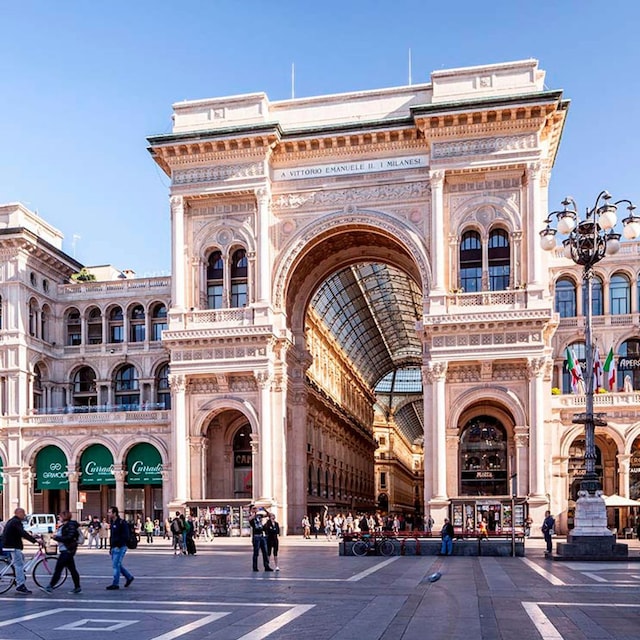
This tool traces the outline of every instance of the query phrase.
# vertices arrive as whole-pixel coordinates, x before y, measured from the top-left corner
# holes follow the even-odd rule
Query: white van
[[[53,514],[28,514],[24,522],[24,530],[34,535],[53,535],[56,530],[57,524],[57,517]]]

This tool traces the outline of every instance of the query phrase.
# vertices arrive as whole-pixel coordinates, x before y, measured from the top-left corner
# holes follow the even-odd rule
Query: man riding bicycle
[[[14,516],[8,520],[5,526],[3,534],[4,542],[3,546],[5,550],[12,553],[17,585],[16,592],[23,595],[28,595],[33,592],[26,587],[26,581],[24,569],[23,539],[26,539],[33,543],[37,543],[37,539],[28,532],[24,530],[23,522],[26,517],[26,511],[22,508],[17,508],[14,512]]]

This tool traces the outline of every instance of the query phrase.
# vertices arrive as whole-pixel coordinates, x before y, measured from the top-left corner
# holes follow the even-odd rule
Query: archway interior
[[[313,296],[310,306],[344,351],[353,367],[375,395],[376,399],[374,410],[386,420],[393,418],[397,427],[412,443],[423,437],[423,417],[421,363],[421,344],[415,327],[422,311],[422,294],[416,282],[406,273],[397,267],[379,262],[361,262],[338,270],[321,284]]]

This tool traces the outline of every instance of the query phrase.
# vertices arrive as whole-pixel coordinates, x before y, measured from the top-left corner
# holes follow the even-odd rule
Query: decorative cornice
[[[431,155],[434,160],[468,156],[483,155],[524,150],[536,149],[538,143],[536,134],[525,134],[521,135],[504,136],[488,138],[481,138],[449,141],[433,144]]]
[[[177,186],[181,185],[245,179],[264,176],[264,162],[255,162],[253,163],[239,163],[228,165],[204,166],[196,167],[188,169],[180,169],[172,171],[172,183]]]

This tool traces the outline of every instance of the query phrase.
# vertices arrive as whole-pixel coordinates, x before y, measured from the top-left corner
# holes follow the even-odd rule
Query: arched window
[[[631,457],[629,463],[629,498],[637,500],[640,496],[640,438],[636,438],[631,449]]]
[[[460,272],[460,287],[466,292],[476,292],[482,290],[482,249],[479,232],[474,231],[467,231],[462,235],[459,252]]]
[[[123,312],[121,307],[117,306],[112,308],[109,314],[109,343],[122,343],[124,340],[124,331]]]
[[[157,398],[156,400],[160,407],[167,410],[171,408],[171,398],[169,382],[169,363],[163,365],[158,369],[156,379]]]
[[[36,338],[37,332],[37,325],[38,305],[36,299],[32,299],[29,301],[28,314],[28,327],[29,335]]]
[[[237,498],[252,498],[252,461],[251,438],[251,432],[249,424],[244,424],[236,433],[233,439],[234,469],[234,496]]]
[[[505,230],[499,229],[491,231],[489,238],[488,249],[489,285],[490,290],[495,291],[504,290],[509,287],[510,279],[510,250],[508,233]]]
[[[50,306],[44,304],[41,311],[40,324],[40,336],[45,342],[50,342],[49,330],[49,326],[51,314]]]
[[[568,278],[561,278],[556,282],[555,289],[555,311],[563,318],[575,317],[577,312],[576,307],[576,287],[574,282]]]
[[[307,490],[308,495],[313,495],[313,465],[311,464],[308,468],[308,476],[307,481],[308,485]]]
[[[43,408],[43,393],[42,376],[40,367],[37,363],[34,367],[33,378],[33,409],[36,414]]]
[[[124,410],[139,410],[139,384],[137,371],[133,365],[124,365],[117,370],[115,377],[115,404],[120,408]]]
[[[231,267],[231,307],[246,307],[248,300],[248,261],[245,249],[238,249],[233,253]]]
[[[100,309],[96,307],[89,309],[87,320],[88,342],[90,344],[102,344],[103,340],[102,333],[102,315]]]
[[[598,276],[594,276],[592,280],[592,316],[598,316],[603,315],[604,311],[603,302],[603,288],[602,281]],[[582,288],[583,294],[583,314],[586,314],[588,306],[588,288],[584,283]]]
[[[146,318],[144,309],[142,305],[136,305],[131,310],[130,318],[129,320],[130,342],[144,342],[145,338],[145,318]]]
[[[94,370],[90,367],[84,366],[74,373],[73,380],[73,385],[72,390],[74,407],[88,407],[97,405],[97,398],[96,375]]]
[[[631,313],[630,286],[629,280],[626,275],[618,273],[612,276],[610,282],[610,311],[611,315],[622,315]]]
[[[616,383],[618,389],[624,388],[625,378],[628,376],[634,391],[640,389],[640,340],[636,339],[630,339],[622,343],[618,351],[618,357]]]
[[[167,308],[164,304],[160,303],[153,306],[152,311],[152,341],[160,341],[162,337],[162,332],[168,328],[167,321]]]
[[[224,275],[224,268],[221,251],[215,251],[209,257],[207,269],[207,307],[210,309],[219,309],[223,307]]]
[[[575,361],[580,367],[584,379],[586,368],[586,350],[584,342],[575,342],[568,346]],[[566,349],[563,355],[565,359],[563,363],[562,376],[562,394],[569,394],[573,392],[572,387],[572,375],[567,366]]]
[[[77,309],[73,308],[67,312],[66,321],[67,338],[66,343],[69,346],[76,346],[81,344],[81,324],[80,313]]]
[[[461,471],[460,494],[472,496],[489,495],[508,495],[507,456],[507,442],[505,428],[494,416],[482,415],[470,420],[463,428],[460,440],[460,467]],[[470,463],[471,458],[474,462]]]

